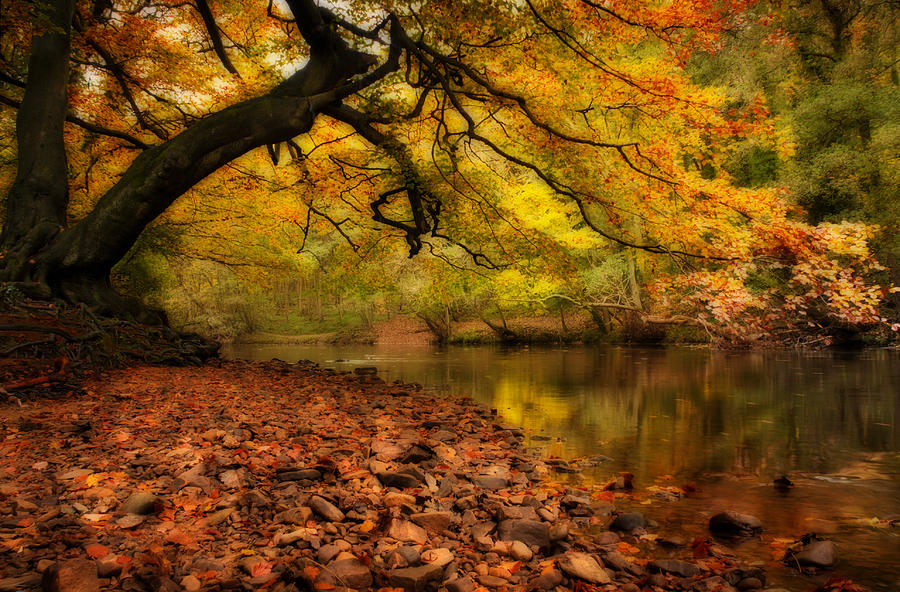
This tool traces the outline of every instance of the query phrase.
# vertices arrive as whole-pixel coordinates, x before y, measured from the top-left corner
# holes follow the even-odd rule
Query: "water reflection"
[[[900,516],[900,353],[888,351],[802,353],[778,352],[727,353],[685,348],[603,348],[577,347],[554,349],[453,348],[350,346],[236,346],[226,353],[239,357],[287,360],[310,359],[341,370],[360,365],[378,365],[385,380],[415,381],[453,394],[466,395],[497,409],[505,422],[525,427],[545,453],[572,458],[606,454],[615,461],[594,471],[598,479],[625,468],[637,475],[637,482],[647,486],[663,476],[698,483],[703,491],[687,502],[646,510],[688,535],[702,534],[702,521],[696,515],[727,507],[759,515],[774,536],[798,536],[811,530],[830,531],[854,557],[843,562],[844,573],[881,589],[900,589],[893,569],[900,566],[900,539],[896,530],[874,528],[871,520]],[[788,497],[780,496],[767,484],[785,472],[799,485]],[[784,570],[775,580],[790,584],[791,574]]]

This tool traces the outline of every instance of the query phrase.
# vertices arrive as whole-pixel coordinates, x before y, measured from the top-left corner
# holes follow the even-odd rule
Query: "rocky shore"
[[[413,384],[384,384],[370,368],[343,375],[308,364],[214,362],[198,368],[137,367],[111,371],[84,381],[81,392],[53,402],[36,400],[21,408],[11,403],[0,409],[3,432],[0,450],[0,591],[39,589],[62,592],[109,590],[197,591],[202,590],[365,590],[469,592],[475,590],[686,590],[704,592],[764,589],[767,580],[761,565],[738,565],[710,539],[690,542],[668,537],[639,513],[616,511],[616,491],[632,486],[626,474],[590,490],[560,485],[566,461],[541,459],[523,447],[524,433],[498,423],[491,411],[469,400],[438,398]],[[710,520],[711,535],[752,536],[760,526],[752,517],[727,512]],[[819,559],[829,551],[819,546]]]

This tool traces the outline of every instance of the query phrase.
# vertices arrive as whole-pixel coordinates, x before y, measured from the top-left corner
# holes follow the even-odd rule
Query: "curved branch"
[[[194,0],[195,5],[203,20],[206,30],[210,37],[214,50],[220,61],[227,71],[234,74],[240,78],[240,74],[230,60],[225,50],[222,40],[221,33],[208,4],[207,0]]]

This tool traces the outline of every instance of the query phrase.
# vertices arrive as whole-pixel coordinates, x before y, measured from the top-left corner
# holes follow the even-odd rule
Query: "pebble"
[[[513,541],[518,540],[530,546],[534,545],[542,549],[549,548],[551,540],[549,526],[545,523],[532,520],[504,520],[498,524],[498,535],[501,540]]]
[[[156,505],[159,501],[158,497],[150,493],[142,491],[138,491],[129,496],[119,508],[119,512],[141,515],[148,515],[154,513]]]
[[[763,529],[761,521],[757,518],[753,516],[732,511],[725,511],[712,516],[709,521],[709,529],[712,534],[723,536],[750,536],[761,532]]]
[[[568,575],[596,584],[606,584],[611,582],[611,578],[606,570],[602,568],[595,558],[587,553],[577,552],[570,552],[559,563],[559,568]]]
[[[811,542],[807,545],[798,553],[794,557],[800,565],[805,566],[819,568],[831,568],[837,563],[838,557],[836,545],[832,541],[819,540]]]
[[[618,515],[609,526],[610,530],[629,533],[638,528],[644,528],[647,526],[647,522],[644,516],[640,513],[635,512],[633,513],[623,513]]]
[[[344,520],[345,516],[343,512],[330,502],[319,496],[313,496],[309,502],[309,507],[318,515],[331,522],[341,522]]]
[[[421,565],[423,566],[397,569],[391,571],[388,578],[390,585],[403,588],[405,592],[417,592],[424,589],[429,582],[441,581],[443,574],[443,569],[435,565]]]

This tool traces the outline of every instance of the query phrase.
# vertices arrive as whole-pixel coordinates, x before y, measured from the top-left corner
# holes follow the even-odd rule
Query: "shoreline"
[[[467,398],[441,399],[413,384],[387,383],[365,370],[342,374],[307,363],[215,361],[196,368],[164,368],[137,365],[82,380],[82,393],[57,401],[31,400],[26,410],[4,405],[0,417],[8,435],[1,444],[19,449],[15,462],[31,470],[0,476],[0,516],[19,542],[5,546],[3,555],[12,561],[0,573],[0,584],[17,578],[35,588],[42,576],[62,583],[74,577],[94,590],[150,585],[173,590],[303,589],[504,590],[693,590],[702,592],[761,589],[766,579],[759,567],[735,564],[721,548],[708,544],[698,557],[697,547],[669,538],[633,511],[615,515],[615,502],[627,500],[631,478],[621,474],[603,487],[579,488],[557,484],[568,468],[565,461],[539,458],[522,447],[523,431],[497,424],[490,410]],[[658,535],[650,547],[674,546],[656,559],[636,546],[647,527]]]

